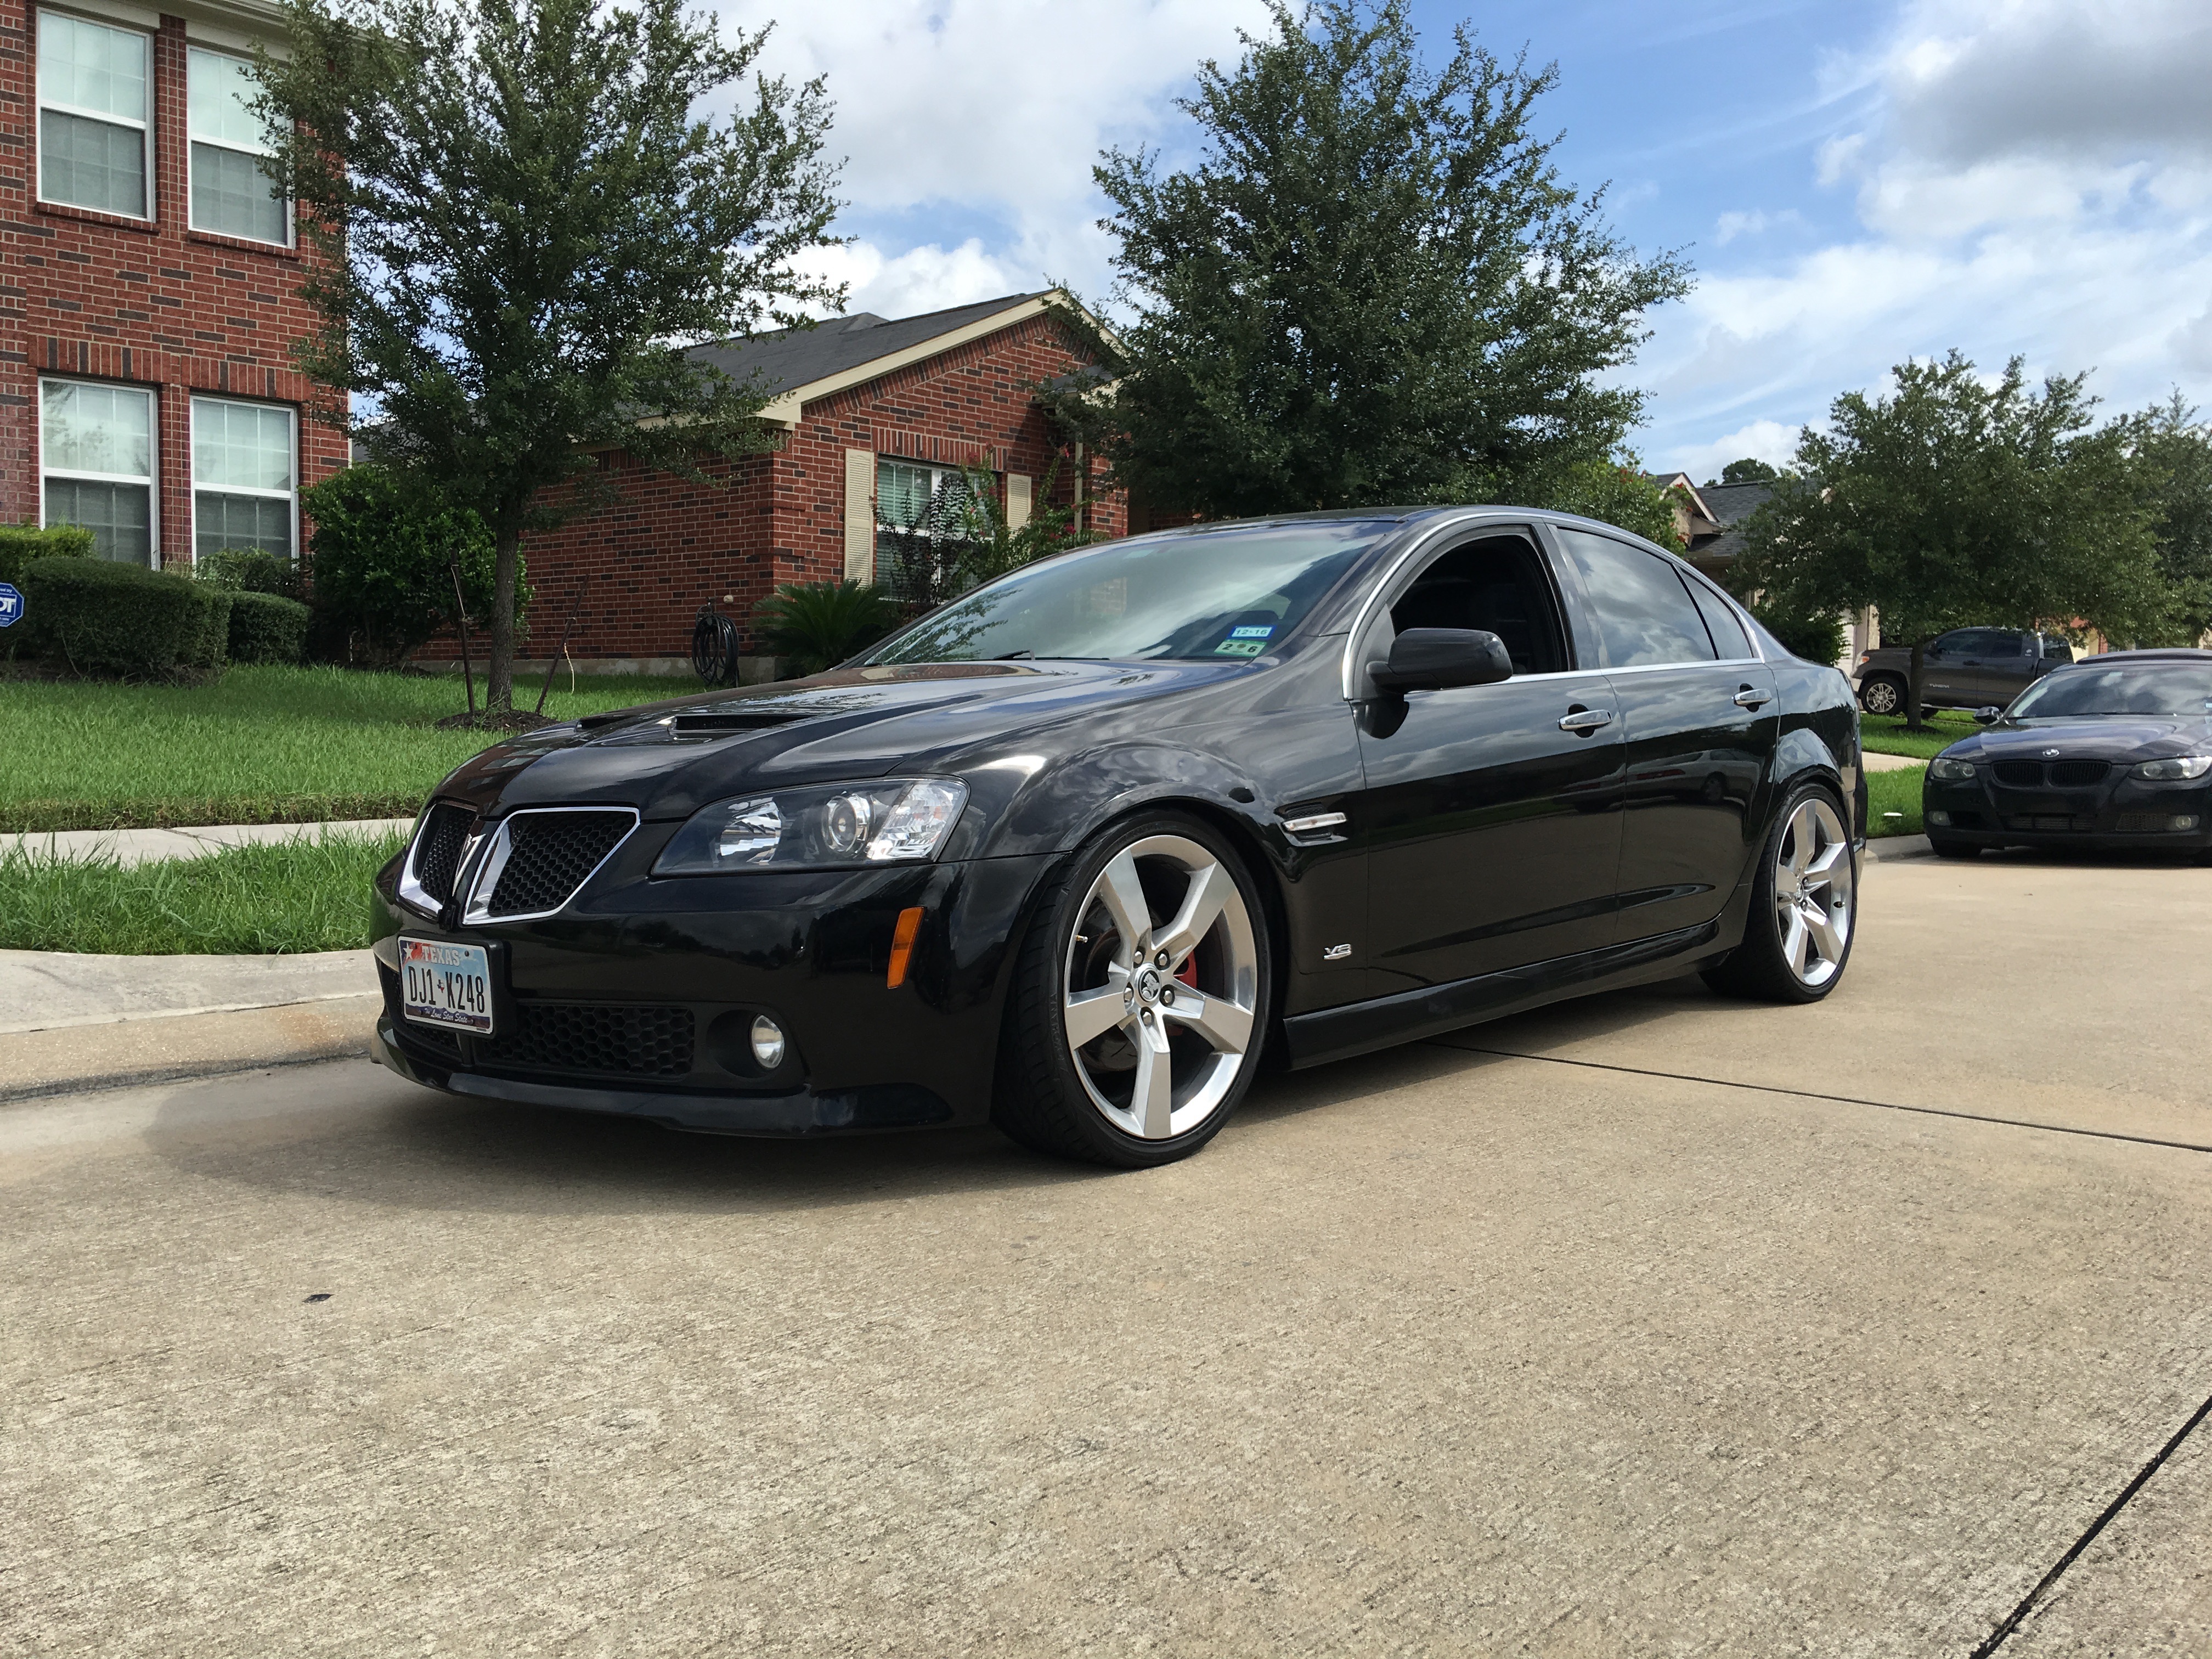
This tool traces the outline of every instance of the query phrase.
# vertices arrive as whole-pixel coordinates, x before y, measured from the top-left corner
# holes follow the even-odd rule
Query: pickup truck
[[[2063,636],[2029,630],[1984,628],[1954,629],[1928,642],[1923,657],[1921,703],[1926,708],[1974,708],[2006,706],[2035,678],[2074,659],[2073,647]],[[1881,646],[1862,656],[1855,675],[1861,707],[1870,714],[1898,714],[1905,710],[1911,655],[1910,646]]]

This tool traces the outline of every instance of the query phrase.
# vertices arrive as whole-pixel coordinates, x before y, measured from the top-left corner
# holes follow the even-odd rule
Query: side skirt
[[[1573,995],[1670,976],[1712,955],[1723,931],[1722,917],[1693,927],[1628,943],[1324,1011],[1287,1018],[1283,1023],[1291,1069],[1326,1063],[1524,1011]]]

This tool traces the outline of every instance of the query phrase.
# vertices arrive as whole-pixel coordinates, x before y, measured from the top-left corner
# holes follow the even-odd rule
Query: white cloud
[[[1753,421],[1722,438],[1657,459],[1667,470],[1686,471],[1696,483],[1718,477],[1724,465],[1739,459],[1756,458],[1780,468],[1792,461],[1802,428],[1765,419]]]
[[[848,285],[848,313],[870,312],[893,318],[914,315],[1041,287],[1028,270],[987,252],[979,238],[971,238],[950,250],[932,242],[892,256],[872,242],[862,240],[817,252],[803,262],[809,273]]]
[[[2212,398],[2212,7],[2145,0],[1914,0],[1867,60],[1833,70],[1832,81],[1869,88],[1875,106],[1855,106],[1853,129],[1816,147],[1814,183],[1854,191],[1859,233],[1808,254],[1759,263],[1753,249],[1710,265],[1688,300],[1665,311],[1633,378],[1657,392],[1653,450],[1669,439],[1673,456],[1718,455],[1738,441],[1703,435],[1728,423],[1742,434],[1820,416],[1838,392],[1881,384],[1894,362],[1960,347],[1990,370],[2018,352],[2035,374],[2095,370],[2091,387],[2118,408],[2145,404],[2179,380],[2195,401]]]
[[[1044,276],[1066,276],[1092,295],[1105,286],[1107,246],[1092,223],[1103,210],[1091,174],[1102,148],[1157,144],[1176,118],[1170,100],[1187,89],[1201,59],[1236,56],[1237,27],[1261,30],[1267,14],[1260,0],[1123,0],[1108,12],[1038,0],[852,0],[783,10],[771,38],[765,67],[799,80],[823,74],[837,112],[830,149],[848,158],[840,187],[862,228],[877,235],[887,217],[915,214],[921,234],[941,245],[945,224],[968,240],[901,271],[904,254],[888,261],[883,304],[902,305],[908,292],[950,305],[1042,286]],[[757,5],[717,0],[727,31],[758,24]]]

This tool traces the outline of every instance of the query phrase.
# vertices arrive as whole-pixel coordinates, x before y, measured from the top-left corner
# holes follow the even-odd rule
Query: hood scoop
[[[678,737],[765,730],[812,718],[823,711],[785,708],[780,709],[726,710],[678,714],[672,717],[672,726]]]

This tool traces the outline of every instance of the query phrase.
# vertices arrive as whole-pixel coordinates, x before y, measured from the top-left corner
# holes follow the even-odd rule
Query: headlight
[[[719,802],[696,811],[670,842],[653,866],[656,876],[927,861],[935,855],[965,804],[966,785],[954,780],[919,779],[764,792]]]
[[[1932,761],[1929,769],[1929,776],[1936,781],[1955,782],[1971,782],[1976,777],[1976,769],[1973,761],[1947,758],[1939,757]]]
[[[2139,763],[2131,769],[2136,778],[2151,781],[2172,781],[2193,780],[2204,776],[2212,768],[2212,756],[2188,756]]]

